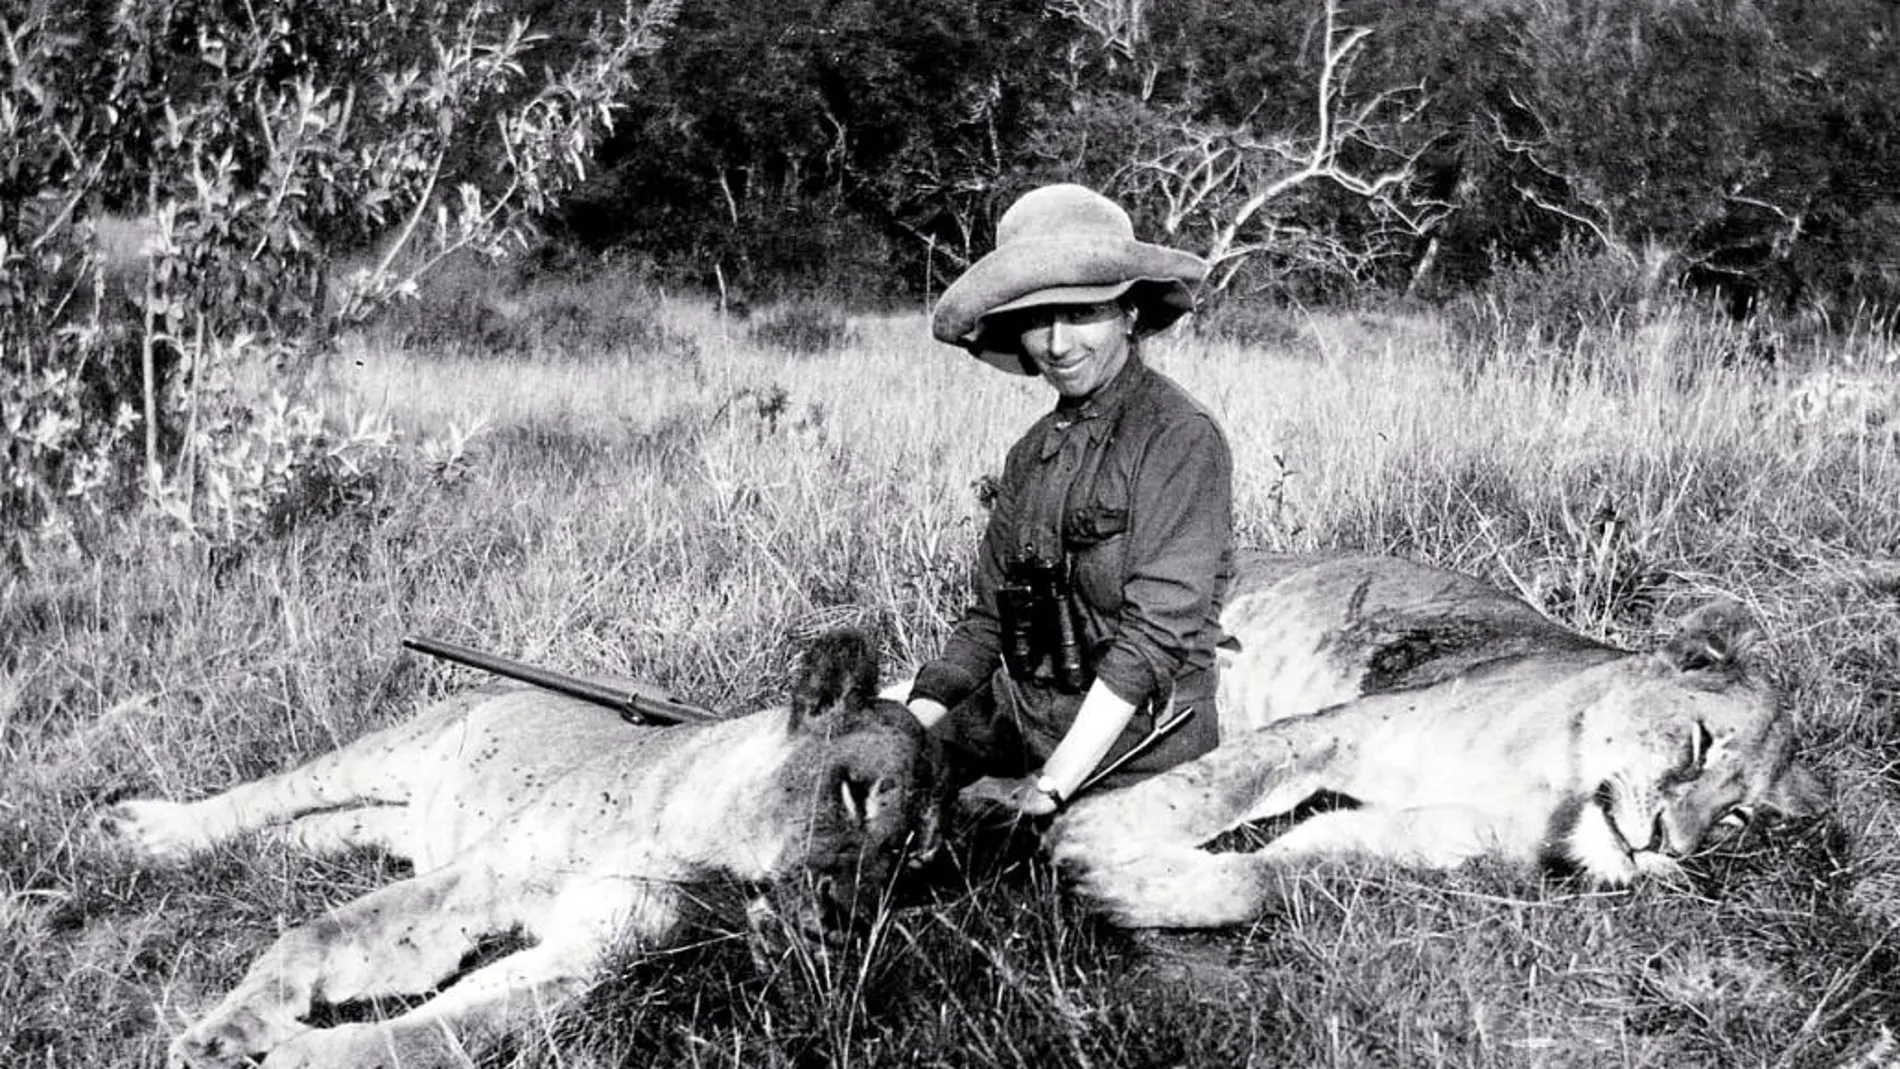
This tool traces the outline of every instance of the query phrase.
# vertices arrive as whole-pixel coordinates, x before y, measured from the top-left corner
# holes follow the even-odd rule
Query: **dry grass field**
[[[1150,359],[1216,409],[1236,449],[1242,541],[1282,549],[1345,547],[1410,555],[1479,573],[1589,633],[1640,646],[1707,593],[1736,595],[1766,622],[1765,657],[1803,719],[1804,751],[1836,790],[1831,818],[1764,829],[1693,865],[1691,886],[1605,894],[1525,873],[1476,867],[1445,876],[1361,865],[1304,878],[1287,913],[1242,930],[1183,936],[1129,935],[1097,927],[1020,851],[972,851],[895,891],[871,931],[843,950],[756,966],[740,937],[715,931],[684,951],[626,958],[609,984],[499,1064],[527,1066],[1892,1066],[1900,1011],[1900,459],[1891,424],[1861,413],[1844,425],[1788,399],[1814,360],[1880,383],[1882,350],[1863,339],[1763,366],[1724,366],[1725,334],[1685,318],[1536,353],[1503,338],[1458,339],[1426,317],[1287,315],[1264,343],[1164,338]],[[165,1043],[279,931],[387,878],[393,863],[372,856],[311,860],[256,844],[222,851],[185,871],[142,871],[92,850],[84,826],[97,804],[135,793],[190,797],[308,758],[477,677],[399,652],[399,637],[417,631],[572,670],[640,676],[725,710],[777,701],[800,639],[839,622],[869,628],[897,676],[937,649],[960,602],[964,563],[983,521],[976,486],[1047,399],[1039,384],[1009,380],[928,340],[921,315],[847,320],[811,306],[761,310],[743,319],[618,283],[611,275],[518,297],[506,314],[465,302],[352,341],[323,369],[328,411],[385,416],[401,435],[339,490],[293,498],[261,540],[211,552],[150,521],[118,528],[91,559],[47,562],[0,593],[0,1066],[161,1066]]]

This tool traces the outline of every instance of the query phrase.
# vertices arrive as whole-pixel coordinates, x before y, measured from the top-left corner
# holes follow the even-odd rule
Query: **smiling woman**
[[[1132,328],[1138,315],[1137,308],[1114,300],[1090,304],[1041,306],[1013,314],[1010,328],[1018,337],[1027,362],[1065,398],[1085,398],[1107,384],[1126,364],[1132,344]]]
[[[1128,215],[1115,203],[1078,185],[1054,185],[1026,193],[998,221],[998,245],[946,291],[934,315],[933,333],[1002,370],[1041,377],[1057,391],[1057,404],[1011,448],[975,568],[971,602],[939,657],[923,668],[910,695],[911,710],[964,757],[965,802],[1038,817],[1053,812],[1098,774],[1111,785],[1135,780],[1212,749],[1216,741],[1213,655],[1220,638],[1217,618],[1232,566],[1232,462],[1225,436],[1206,409],[1141,360],[1140,341],[1188,312],[1206,264],[1192,254],[1138,241]]]

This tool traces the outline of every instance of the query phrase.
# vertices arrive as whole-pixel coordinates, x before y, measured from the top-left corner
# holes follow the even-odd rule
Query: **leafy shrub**
[[[1527,349],[1546,352],[1575,350],[1586,335],[1630,325],[1643,305],[1645,287],[1640,266],[1595,246],[1571,240],[1549,256],[1534,260],[1513,260],[1497,271],[1483,288],[1452,300],[1446,313],[1453,340],[1461,351],[1491,354]]]
[[[845,315],[836,308],[818,301],[795,300],[755,314],[748,328],[748,335],[754,343],[794,355],[809,356],[834,352],[852,343],[856,336]]]
[[[532,221],[571,185],[632,81],[632,60],[656,49],[678,13],[678,0],[632,3],[558,54],[568,67],[535,65],[540,89],[527,88],[528,56],[546,41],[491,0],[396,0],[344,19],[302,0],[259,0],[240,21],[194,5],[127,0],[102,24],[91,9],[37,5],[0,17],[0,284],[0,454],[8,471],[0,493],[0,524],[13,564],[25,564],[47,532],[69,528],[74,511],[100,515],[141,490],[194,535],[231,539],[261,529],[258,518],[328,446],[296,400],[236,384],[235,372],[258,370],[294,394],[310,361],[341,325],[415,291],[418,278],[460,250],[495,256],[522,245]],[[327,249],[376,244],[376,252],[343,278],[332,279]],[[496,167],[473,170],[475,138],[490,136]],[[118,206],[136,223],[108,227],[104,207]]]
[[[1217,340],[1258,347],[1275,353],[1306,358],[1321,355],[1311,329],[1297,318],[1298,312],[1274,301],[1229,296],[1212,307],[1197,314],[1193,322],[1196,332]]]
[[[530,303],[523,314],[541,350],[580,358],[596,352],[621,352],[691,363],[700,357],[697,340],[668,326],[660,316],[658,300],[642,293],[631,298],[599,292],[581,296],[561,296],[543,303]]]
[[[187,470],[198,472],[197,483],[174,480],[165,484],[156,494],[159,507],[187,530],[215,547],[240,545],[264,533],[281,533],[306,516],[331,516],[374,499],[384,467],[393,458],[396,434],[386,415],[361,415],[333,425],[321,408],[293,402],[278,392],[261,403],[235,407],[207,426],[196,430],[187,445],[198,461]]]
[[[692,364],[701,356],[696,339],[669,327],[661,313],[661,299],[644,268],[604,262],[579,262],[556,253],[538,256],[531,269],[515,273],[495,271],[487,264],[466,263],[437,277],[419,291],[418,298],[390,310],[382,327],[403,347],[454,351],[478,355],[559,358],[608,352],[650,356]]]
[[[423,348],[503,355],[531,352],[534,340],[528,324],[521,319],[516,301],[495,299],[489,294],[465,288],[423,296],[401,308],[390,323],[397,344],[405,348]]]

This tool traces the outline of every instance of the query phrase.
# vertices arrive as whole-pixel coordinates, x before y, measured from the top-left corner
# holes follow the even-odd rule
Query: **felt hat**
[[[1021,353],[1020,340],[1005,329],[994,329],[993,317],[1037,306],[1091,304],[1126,298],[1137,308],[1136,330],[1145,336],[1165,328],[1194,307],[1191,287],[1206,277],[1207,263],[1191,253],[1136,240],[1129,215],[1113,201],[1078,184],[1054,184],[1035,189],[1021,196],[998,220],[995,249],[977,261],[944,291],[933,314],[933,334],[941,341],[959,345],[993,366],[1019,374],[1035,374]]]

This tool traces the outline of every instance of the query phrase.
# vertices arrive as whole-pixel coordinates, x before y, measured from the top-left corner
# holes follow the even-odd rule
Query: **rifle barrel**
[[[678,701],[660,691],[637,684],[617,687],[531,665],[457,644],[421,636],[408,636],[401,640],[406,648],[617,710],[625,717],[643,722],[664,725],[722,720],[718,714],[705,708]]]
[[[1087,791],[1156,745],[1186,723],[1196,710],[1191,707],[1174,713],[1164,721],[1157,722],[1145,736],[1113,760],[1102,766],[1083,781],[1073,793],[1078,795]]]

